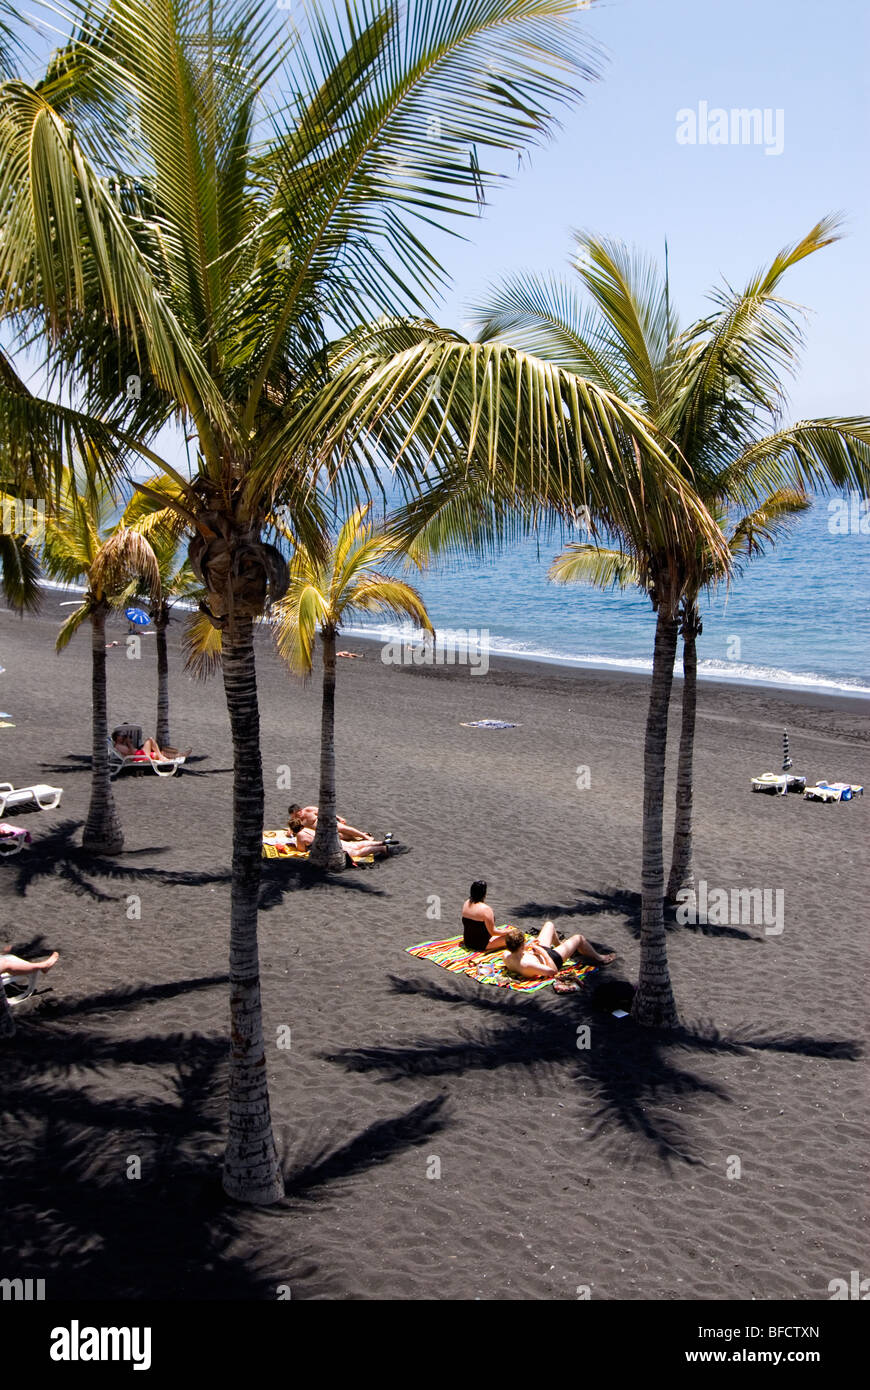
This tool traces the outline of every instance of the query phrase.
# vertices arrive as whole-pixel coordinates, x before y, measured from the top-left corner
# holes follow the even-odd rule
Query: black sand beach
[[[749,777],[779,767],[781,727],[788,725],[796,773],[870,785],[870,703],[706,682],[701,686],[696,757],[696,874],[711,887],[783,889],[783,932],[768,935],[763,924],[672,925],[668,950],[683,1032],[655,1036],[595,1006],[596,981],[637,978],[645,678],[493,659],[491,672],[384,667],[374,644],[342,639],[365,659],[339,662],[337,722],[339,810],[355,824],[408,842],[410,854],[322,881],[289,864],[264,863],[260,936],[269,1079],[289,1195],[281,1210],[251,1213],[225,1204],[218,1189],[224,1103],[232,753],[221,684],[195,685],[184,676],[172,629],[172,742],[195,753],[177,779],[125,773],[115,785],[127,846],[114,861],[93,861],[79,849],[90,784],[90,634],[56,657],[57,595],[36,620],[0,613],[0,702],[16,726],[0,730],[0,777],[18,786],[44,781],[65,789],[58,811],[16,817],[34,836],[29,850],[0,864],[4,941],[22,955],[57,947],[62,957],[36,1000],[17,1009],[18,1035],[3,1047],[2,1274],[45,1278],[47,1298],[273,1299],[282,1285],[297,1299],[561,1299],[829,1299],[829,1282],[867,1268],[866,980],[868,799],[830,806],[749,794]],[[489,990],[405,954],[416,941],[454,935],[470,880],[486,877],[497,921],[581,931],[619,959],[578,994]],[[258,652],[268,827],[283,824],[288,800],[317,800],[320,689],[288,677],[263,637]],[[127,660],[121,624],[108,660],[110,721],[134,720],[154,732],[155,658],[146,636],[141,660]],[[517,723],[501,731],[460,727],[482,717]],[[674,758],[679,727],[679,681],[672,728]]]

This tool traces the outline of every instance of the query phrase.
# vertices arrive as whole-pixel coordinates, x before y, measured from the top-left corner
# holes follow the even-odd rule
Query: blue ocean
[[[699,640],[699,677],[870,695],[870,517],[863,515],[856,499],[818,499],[779,543],[702,603],[703,632]],[[515,543],[493,559],[454,561],[409,578],[422,594],[436,630],[486,630],[490,653],[569,664],[651,671],[655,619],[648,600],[636,590],[601,592],[586,585],[559,587],[547,581],[547,566],[563,546],[559,534]],[[400,630],[381,623],[346,627],[345,632],[372,635],[372,625],[386,638]]]

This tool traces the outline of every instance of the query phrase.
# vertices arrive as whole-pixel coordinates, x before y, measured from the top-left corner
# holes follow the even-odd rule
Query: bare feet
[[[0,955],[0,972],[11,974],[24,974],[49,969],[54,966],[59,958],[59,954],[56,950],[48,957],[40,961],[28,962],[14,955]]]

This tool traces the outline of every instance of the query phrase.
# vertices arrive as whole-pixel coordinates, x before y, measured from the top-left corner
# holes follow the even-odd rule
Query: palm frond
[[[593,50],[565,0],[479,0],[458,6],[454,0],[410,0],[394,7],[365,3],[335,7],[313,1],[308,11],[313,41],[293,52],[291,88],[318,92],[301,127],[294,110],[271,157],[275,193],[261,254],[259,332],[269,324],[244,420],[252,426],[263,389],[292,320],[308,308],[328,266],[332,291],[328,310],[344,329],[379,312],[416,313],[443,275],[427,243],[430,227],[450,228],[456,216],[477,213],[479,192],[491,184],[494,174],[474,165],[473,150],[518,150],[545,139],[555,127],[554,109],[573,105],[598,66]],[[275,264],[283,244],[289,249],[276,287]],[[251,343],[258,326],[248,310]]]
[[[40,571],[39,558],[27,537],[5,533],[0,535],[0,569],[4,594],[11,608],[22,613],[39,611],[42,599],[42,590],[39,583]]]
[[[90,602],[86,601],[70,615],[66,619],[59,630],[55,644],[58,653],[65,649],[81,625],[90,617],[93,610]]]
[[[435,631],[424,602],[419,592],[406,582],[386,574],[366,570],[362,572],[353,588],[347,589],[339,612],[343,618],[355,611],[384,614],[399,620],[409,618],[420,628],[429,632]]]
[[[797,422],[753,442],[719,475],[718,488],[723,496],[756,498],[788,487],[801,492],[840,490],[856,490],[863,496],[870,496],[870,417],[830,417]]]
[[[327,596],[306,575],[296,572],[291,578],[287,594],[272,609],[272,627],[279,653],[290,669],[300,674],[307,674],[312,670],[314,648],[318,627],[331,618]]]
[[[160,572],[154,552],[144,536],[126,527],[120,527],[100,548],[89,570],[89,586],[97,598],[111,598],[126,588],[132,581],[141,580],[152,595],[156,597],[160,592]]]
[[[548,571],[548,578],[553,582],[561,585],[585,583],[603,590],[610,588],[625,589],[632,586],[642,586],[641,570],[631,556],[624,551],[609,549],[586,543],[572,543],[552,562]]]
[[[501,341],[541,359],[552,362],[614,394],[622,394],[625,386],[624,372],[610,342],[602,332],[603,322],[597,310],[585,307],[576,288],[555,276],[525,273],[510,277],[492,289],[486,299],[472,311],[472,320],[477,324],[479,341]]]
[[[213,625],[204,613],[198,612],[191,615],[185,624],[181,640],[185,668],[195,680],[207,680],[221,668],[222,642],[221,632]]]
[[[789,489],[783,489],[769,495],[759,506],[739,519],[728,537],[729,548],[736,563],[743,558],[747,560],[764,554],[766,548],[775,545],[776,541],[791,530],[799,515],[811,508],[813,500],[803,492]]]

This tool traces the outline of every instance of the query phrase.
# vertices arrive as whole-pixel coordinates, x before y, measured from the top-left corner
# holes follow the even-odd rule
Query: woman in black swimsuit
[[[505,949],[505,939],[503,935],[497,934],[493,912],[485,902],[487,883],[482,880],[477,880],[471,884],[469,895],[462,909],[463,943],[468,950],[479,952],[490,952]]]

